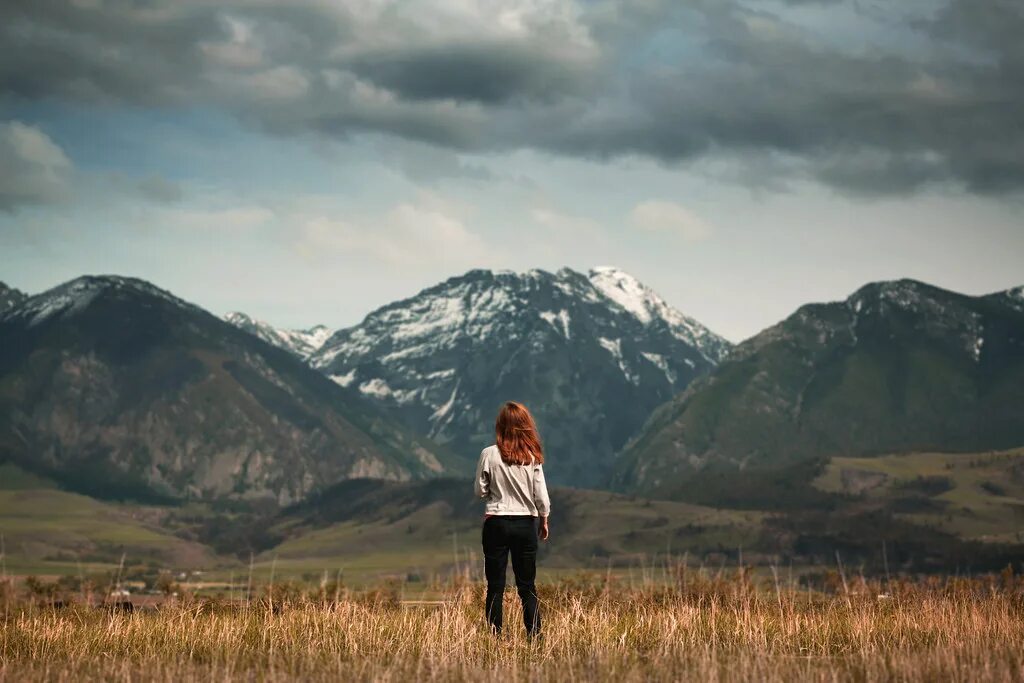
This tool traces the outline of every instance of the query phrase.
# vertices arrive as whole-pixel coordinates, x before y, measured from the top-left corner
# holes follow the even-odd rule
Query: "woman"
[[[501,409],[496,421],[496,444],[482,451],[476,473],[475,486],[476,495],[486,500],[482,538],[487,584],[485,607],[486,616],[494,632],[500,633],[502,628],[502,603],[507,563],[510,553],[528,637],[539,633],[541,623],[535,587],[537,539],[547,540],[549,534],[548,519],[550,504],[543,471],[543,451],[535,422],[526,407],[518,403],[508,401]]]

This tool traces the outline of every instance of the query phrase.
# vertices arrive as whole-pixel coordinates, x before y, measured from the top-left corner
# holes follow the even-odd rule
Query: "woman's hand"
[[[547,517],[541,517],[540,519],[539,536],[540,540],[546,541],[549,537],[549,525]]]

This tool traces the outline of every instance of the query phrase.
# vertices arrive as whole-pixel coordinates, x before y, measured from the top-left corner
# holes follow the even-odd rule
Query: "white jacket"
[[[481,451],[474,484],[475,492],[478,497],[486,499],[485,513],[489,515],[523,515],[547,517],[550,511],[550,502],[546,485],[542,464],[538,463],[527,465],[508,465],[502,458],[500,451],[495,444]]]

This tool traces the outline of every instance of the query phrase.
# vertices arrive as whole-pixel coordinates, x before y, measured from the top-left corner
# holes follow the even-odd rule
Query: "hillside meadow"
[[[32,602],[7,585],[0,620],[0,679],[151,681],[210,680],[468,680],[564,681],[569,680],[832,681],[935,680],[1012,681],[1024,677],[1024,582],[1010,571],[980,577],[873,580],[834,571],[813,587],[777,570],[756,578],[747,570],[696,570],[681,564],[664,568],[661,577],[631,586],[608,576],[584,575],[541,583],[544,637],[531,643],[525,639],[513,590],[506,591],[506,633],[498,639],[486,631],[481,618],[482,584],[464,577],[438,587],[434,599],[403,600],[399,586],[356,592],[335,584],[303,591],[294,586],[264,586],[245,600],[182,599],[151,609],[125,613],[78,603],[55,608]]]

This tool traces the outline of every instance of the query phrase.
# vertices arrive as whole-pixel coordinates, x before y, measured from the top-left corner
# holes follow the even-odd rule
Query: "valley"
[[[829,567],[838,557],[869,572],[998,569],[1022,552],[1024,427],[1024,302],[1020,289],[972,298],[911,281],[871,284],[840,303],[807,305],[782,322],[734,348],[621,271],[605,268],[582,273],[472,271],[373,312],[352,329],[281,330],[237,312],[222,320],[143,281],[108,276],[81,278],[34,297],[7,288],[0,316],[0,525],[5,572],[51,576],[123,571],[146,577],[194,572],[218,586],[247,575],[316,581],[329,574],[357,584],[392,578],[419,583],[478,565],[480,509],[468,480],[479,444],[487,442],[493,405],[508,397],[528,401],[538,414],[548,453],[553,506],[552,541],[541,549],[541,563],[555,574],[585,569],[629,573],[668,557],[686,557],[696,564]]]
[[[1018,480],[1024,449],[1001,453],[927,454],[834,460],[813,483],[828,503],[818,509],[733,509],[581,489],[552,489],[552,541],[541,548],[540,562],[550,577],[586,570],[639,577],[670,558],[685,559],[696,567],[742,564],[795,567],[802,573],[833,565],[836,551],[844,561],[865,571],[994,570],[1014,560],[1024,548],[1020,534],[1024,512],[1024,489]],[[251,575],[257,580],[316,582],[340,577],[355,587],[393,579],[410,585],[410,591],[458,572],[479,570],[480,505],[471,497],[471,482],[457,478],[408,483],[358,479],[344,482],[301,504],[283,509],[201,504],[161,505],[100,501],[58,489],[54,485],[5,464],[1,473],[7,490],[0,491],[0,533],[4,535],[6,571],[18,575],[112,575],[123,560],[131,574],[154,581],[161,575],[198,572],[201,585],[226,586]]]

